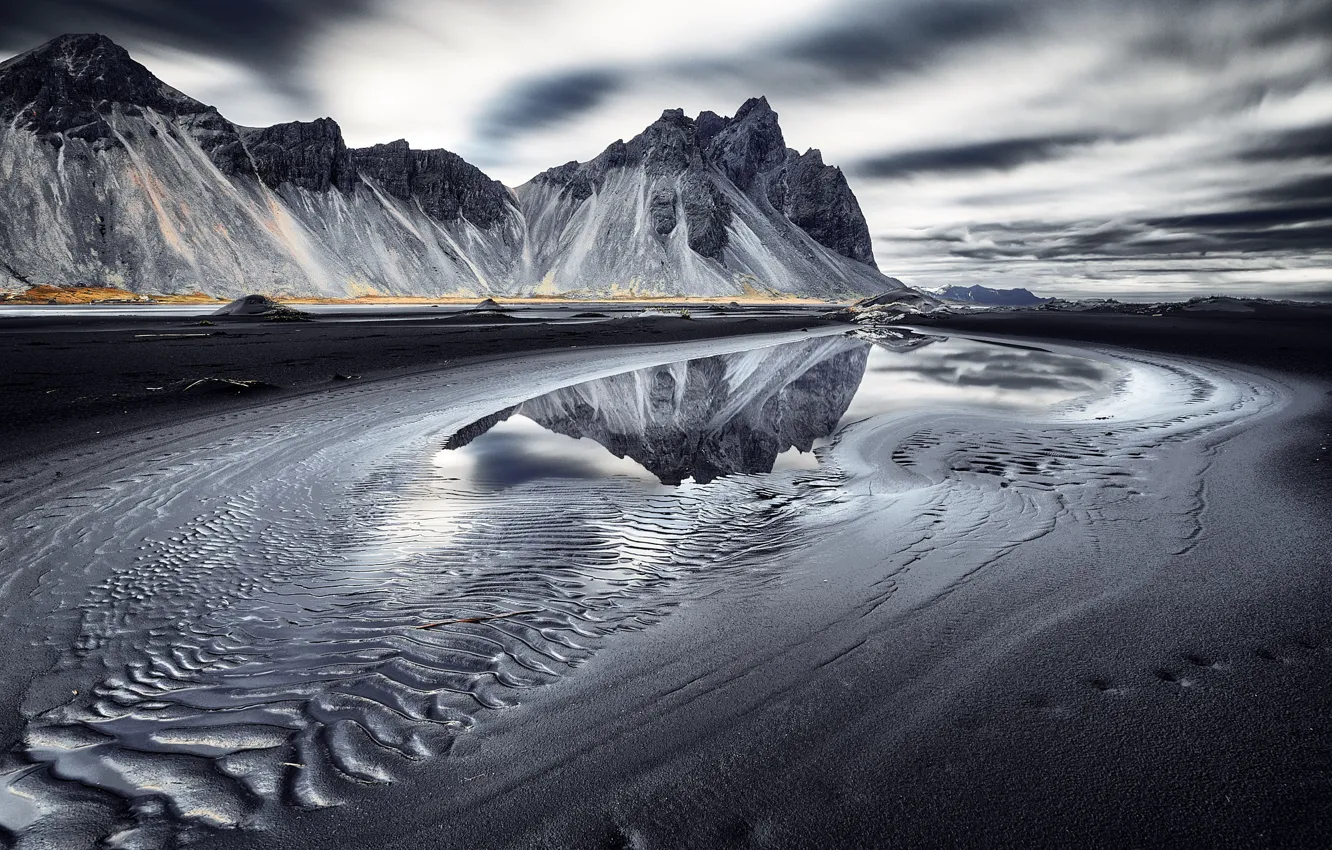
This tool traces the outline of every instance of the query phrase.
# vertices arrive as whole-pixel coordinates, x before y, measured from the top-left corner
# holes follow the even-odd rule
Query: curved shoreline
[[[542,697],[532,705],[522,704],[513,709],[495,714],[495,733],[478,736],[462,736],[458,738],[445,767],[441,767],[441,761],[428,759],[417,762],[408,762],[403,768],[403,779],[415,775],[423,782],[432,775],[439,779],[461,774],[487,763],[496,763],[497,753],[511,751],[512,756],[524,758],[518,754],[525,753],[532,766],[509,778],[498,778],[499,786],[489,782],[468,782],[467,787],[458,799],[444,804],[450,818],[480,818],[490,804],[482,804],[488,798],[502,809],[508,806],[507,798],[493,796],[504,788],[511,789],[506,793],[515,799],[529,797],[533,794],[545,795],[547,801],[560,798],[561,793],[544,779],[537,781],[542,775],[553,781],[568,771],[558,766],[561,760],[556,754],[574,746],[574,762],[582,764],[599,751],[596,771],[612,771],[619,779],[607,778],[602,793],[613,787],[619,787],[622,781],[629,782],[629,776],[643,777],[652,774],[658,774],[680,758],[707,759],[709,750],[696,748],[725,729],[748,741],[757,730],[745,718],[747,710],[768,714],[785,699],[777,695],[786,687],[805,692],[830,676],[846,675],[848,670],[856,670],[856,676],[892,674],[871,663],[867,671],[863,648],[879,639],[873,625],[880,629],[891,623],[893,630],[906,631],[932,628],[934,622],[948,618],[948,606],[956,604],[953,600],[975,592],[972,588],[987,582],[1006,581],[1003,577],[995,578],[993,569],[981,577],[974,569],[960,569],[969,586],[959,591],[956,582],[952,582],[946,601],[930,606],[931,610],[924,614],[918,606],[907,604],[908,598],[914,596],[920,600],[940,600],[939,587],[928,582],[918,587],[916,593],[902,593],[902,588],[914,580],[904,569],[919,575],[930,572],[937,578],[944,573],[929,567],[928,562],[931,552],[940,551],[937,542],[931,542],[913,552],[912,547],[931,540],[933,518],[929,515],[940,510],[940,498],[951,499],[955,507],[944,510],[961,510],[964,518],[968,511],[978,510],[974,505],[986,504],[993,496],[977,496],[981,501],[976,502],[965,488],[959,489],[955,484],[919,490],[914,495],[929,497],[910,500],[894,509],[901,512],[901,520],[892,528],[896,533],[907,529],[907,533],[884,539],[882,529],[877,530],[859,521],[859,528],[851,533],[844,532],[831,540],[814,536],[808,531],[800,536],[807,541],[796,550],[778,554],[778,563],[770,565],[771,575],[777,577],[777,584],[765,583],[763,592],[747,591],[716,594],[709,592],[701,596],[691,595],[685,601],[685,607],[650,630],[633,637],[616,640],[601,648],[594,657],[585,660],[578,676],[560,677],[556,684],[544,690]],[[252,421],[241,421],[238,416],[221,431],[215,431],[205,439],[213,442],[193,449],[188,447],[196,438],[184,438],[177,446],[177,455],[168,461],[159,461],[157,465],[170,476],[185,473],[179,488],[163,488],[161,476],[154,476],[153,480],[135,480],[133,473],[108,481],[112,488],[120,487],[122,492],[115,495],[127,505],[138,504],[137,510],[152,523],[161,525],[164,533],[153,536],[164,539],[168,537],[170,529],[186,513],[172,513],[183,509],[192,512],[201,510],[193,506],[186,508],[168,507],[193,486],[206,486],[216,489],[223,481],[236,492],[244,492],[244,482],[262,483],[271,478],[272,462],[257,460],[277,450],[279,454],[309,454],[317,459],[321,443],[326,445],[330,438],[340,434],[361,446],[353,455],[368,468],[391,462],[392,452],[382,449],[375,450],[373,445],[421,445],[493,409],[496,403],[503,405],[518,397],[532,394],[532,363],[541,362],[546,376],[544,386],[552,388],[568,382],[634,368],[633,363],[667,362],[680,356],[669,351],[688,351],[687,357],[715,351],[736,350],[752,347],[752,340],[731,339],[701,344],[697,343],[678,346],[659,346],[638,350],[607,351],[600,356],[606,365],[600,369],[587,370],[586,354],[558,354],[489,363],[472,367],[476,375],[487,375],[488,381],[483,389],[469,388],[466,369],[433,375],[425,375],[388,384],[370,385],[358,389],[355,395],[340,399],[318,398],[292,399],[264,408],[259,414],[251,413]],[[662,759],[644,773],[639,772],[652,761],[645,756],[634,757],[618,768],[624,757],[611,754],[608,761],[604,749],[621,734],[630,740],[657,727],[670,739],[692,741],[691,746],[682,748],[681,755],[669,757],[659,751],[661,745],[646,748],[644,753],[657,751]],[[583,701],[604,687],[624,696],[607,701],[601,711],[620,715],[627,711],[644,715],[643,719],[628,721],[629,725],[603,739],[603,723],[622,724],[626,721],[613,720],[608,716],[596,721],[584,710],[579,712],[573,728],[564,728],[562,735],[552,735],[549,729],[529,733],[522,731],[531,723],[539,728],[555,722],[558,727],[574,720],[561,706],[589,705]],[[328,520],[319,507],[346,497],[337,495],[338,488],[344,485],[332,480],[320,485],[328,490],[312,491],[302,484],[302,493],[290,493],[291,498],[277,500],[285,512],[283,522],[299,516],[306,516],[317,524]],[[558,807],[549,802],[537,807],[530,816],[538,819],[530,825],[535,828],[537,822],[565,823],[567,842],[576,844],[584,838],[588,819],[595,814],[594,807],[580,812],[557,815]],[[690,654],[683,648],[698,639],[689,635],[691,630],[714,639],[708,648],[715,653],[718,649],[717,638],[721,638],[720,647],[729,647],[736,661],[723,661],[720,666],[709,668],[709,662],[704,661],[702,671],[686,661]],[[1112,536],[1110,545],[1103,539],[1099,545],[1103,553],[1108,550],[1113,553],[1116,547],[1128,546],[1148,559],[1158,557],[1162,548],[1156,544],[1181,537],[1177,532],[1165,528],[1159,533],[1144,535],[1131,543],[1120,536]],[[1041,510],[1032,515],[1019,496],[1020,487],[1010,487],[1003,501],[1012,503],[1012,520],[1004,519],[988,508],[982,513],[988,522],[1016,522],[1015,528],[1021,528],[1027,517],[1040,516]],[[820,587],[823,581],[805,560],[815,553],[819,561],[844,564],[834,599],[827,596],[828,588]],[[29,697],[26,712],[49,711],[59,703],[53,695],[65,688],[60,677],[46,677],[38,691],[45,691],[48,696]],[[69,553],[77,552],[80,546],[99,545],[99,541],[86,539],[87,530],[81,528],[57,547],[45,547],[51,558],[68,560]],[[906,563],[895,566],[885,563],[881,558],[863,561],[867,545],[877,550],[878,544],[869,544],[870,540],[893,541],[894,550],[906,558]],[[696,709],[689,707],[696,698],[705,699],[722,717],[731,719],[711,730],[696,726],[704,718],[694,713]],[[1013,559],[1016,544],[1011,535],[996,534],[994,525],[986,530],[998,545],[995,554],[981,559],[992,565],[999,559]],[[404,803],[411,798],[410,781],[401,781],[373,794],[374,799],[386,804],[399,799]],[[523,818],[515,818],[504,829],[487,833],[477,832],[469,835],[460,843],[476,843],[476,836],[486,834],[497,843],[491,846],[501,846],[500,833],[515,838],[525,830]],[[1081,546],[1065,534],[1046,534],[1023,538],[1029,543],[1039,540],[1040,544],[1029,548]],[[455,399],[473,397],[473,402],[453,405],[445,418],[433,412],[441,392],[452,394]],[[383,423],[386,418],[399,424],[393,426],[408,437],[404,440],[380,433],[372,436],[366,431],[370,423]],[[757,659],[758,668],[765,671],[766,682],[756,682],[749,673],[733,670],[734,678],[727,679],[727,670],[736,663],[755,664]],[[987,433],[986,428],[976,426],[987,421],[986,417],[953,417],[963,433]],[[838,740],[832,731],[816,734],[809,728],[799,732],[804,736],[814,735],[826,746],[841,750],[850,743]],[[953,673],[945,690],[965,689],[969,677],[981,675],[972,664],[961,668],[973,671],[963,676],[960,672]],[[1160,519],[1171,512],[1157,509],[1155,516],[1150,510],[1161,505],[1149,506],[1137,522],[1146,522],[1158,527],[1169,526]],[[27,596],[22,590],[22,579],[12,575],[7,578],[6,594],[11,599]],[[350,827],[335,810],[319,822],[336,831]],[[1005,596],[1017,602],[1029,591],[1023,587],[1004,584],[1002,589]],[[265,828],[276,830],[272,836],[284,835],[285,839],[296,840],[283,824],[283,818],[278,818]],[[1096,527],[1098,521],[1115,528],[1122,520],[1083,516],[1085,526]],[[955,517],[952,523],[963,536],[978,527],[975,522],[961,520]],[[786,623],[785,637],[775,644],[771,643],[774,622]],[[131,494],[136,486],[147,488],[144,492],[156,492],[156,496],[144,502]],[[670,658],[670,670],[664,678],[658,678],[653,671],[665,658]],[[744,626],[738,629],[729,622],[745,609],[754,609],[748,618],[742,620]],[[1052,609],[1045,616],[1053,615],[1056,619],[1074,616],[1066,606]],[[1144,568],[1138,571],[1139,584],[1152,580],[1153,570]],[[403,847],[415,842],[408,827],[404,826],[401,840]],[[1131,583],[1114,590],[1120,597],[1135,592]],[[1075,516],[1080,509],[1065,503],[1062,508],[1065,516]],[[23,545],[22,539],[7,539],[6,552]],[[666,687],[671,679],[683,676],[688,680],[680,687]],[[271,438],[279,438],[285,445],[280,447],[264,443],[265,433]],[[776,755],[760,745],[760,760],[772,758]],[[686,696],[687,700],[664,716],[663,710]],[[669,653],[661,653],[671,643],[673,638],[683,638],[680,646],[673,646]],[[895,712],[911,708],[911,700],[894,705]],[[39,643],[60,643],[61,638],[45,635]],[[1187,557],[1193,549],[1188,546],[1170,557]],[[636,697],[628,695],[636,689],[646,687],[649,694]],[[520,776],[525,776],[522,793],[518,793],[514,784]],[[675,829],[703,829],[706,822],[691,827],[677,823]],[[390,805],[400,818],[405,812],[396,801]],[[226,843],[229,839],[223,833],[207,840]],[[10,615],[22,621],[23,609],[18,607]],[[284,420],[295,412],[302,418],[295,423]],[[622,773],[629,762],[640,766],[626,774]],[[848,445],[834,449],[834,455],[856,447]],[[1098,599],[1107,599],[1108,587],[1100,589]],[[421,424],[428,420],[433,423],[424,433],[420,430]],[[636,779],[629,783],[633,788],[647,788]],[[787,647],[775,655],[770,648],[774,645]],[[644,654],[644,643],[659,649]],[[216,597],[216,593],[202,595],[205,602]],[[701,689],[699,684],[710,680],[715,684]],[[579,741],[590,748],[581,752],[577,748]],[[1278,414],[1277,419],[1287,419],[1291,411]],[[136,520],[130,512],[129,527],[135,527]],[[764,768],[758,773],[771,779],[772,775]],[[743,489],[743,481],[726,486]],[[70,503],[71,508],[86,509],[86,502],[81,506]],[[109,478],[104,473],[98,473],[90,478]],[[917,704],[914,711],[927,710],[923,704]],[[305,798],[305,804],[321,802],[315,799]],[[1189,514],[1195,509],[1189,507],[1178,513]],[[726,701],[722,706],[716,703],[724,694]],[[131,459],[125,458],[118,462],[124,467]],[[90,479],[85,483],[92,487],[100,486]],[[79,804],[77,800],[70,805],[94,805],[85,801]],[[315,838],[306,835],[302,840],[315,842]],[[130,588],[126,591],[132,600],[135,591]],[[40,501],[40,494],[30,493],[31,497]],[[647,668],[642,667],[648,657],[652,659]],[[689,733],[690,724],[695,724],[696,732]],[[47,628],[52,625],[48,619],[41,624]],[[75,482],[71,481],[59,489],[66,489]],[[595,735],[591,741],[586,740],[594,729]],[[382,409],[381,405],[393,405],[393,409]],[[243,843],[243,833],[234,837]],[[803,633],[804,637],[792,641],[795,636]],[[1019,547],[1026,555],[1029,547]],[[547,763],[547,767],[539,769],[539,763]],[[845,521],[839,520],[836,525],[845,526]],[[164,452],[160,445],[154,453]],[[299,796],[291,802],[302,803]],[[935,422],[940,428],[947,422]],[[223,526],[235,520],[233,515]],[[693,717],[687,723],[681,717]],[[858,521],[852,519],[851,526],[855,527]],[[540,758],[532,758],[536,753],[542,753]],[[105,607],[98,605],[92,610],[99,610]],[[962,645],[979,645],[973,641]],[[273,423],[271,427],[264,425],[265,421]],[[256,528],[245,533],[256,534]],[[448,846],[447,840],[437,846]],[[974,507],[966,507],[970,499]],[[857,561],[861,562],[859,567],[852,567]],[[1007,567],[1004,572],[1011,572],[1013,568]],[[243,437],[247,431],[253,436]],[[808,338],[794,335],[790,338]],[[238,479],[233,478],[238,473],[242,476]],[[800,819],[793,817],[792,824]],[[704,650],[700,645],[695,651]],[[844,537],[842,544],[836,541]],[[814,548],[814,540],[820,544]],[[1020,562],[1024,556],[1016,556]],[[40,564],[32,568],[40,570]],[[699,654],[700,659],[709,657]],[[365,769],[374,769],[366,764]],[[649,720],[657,716],[660,720]]]

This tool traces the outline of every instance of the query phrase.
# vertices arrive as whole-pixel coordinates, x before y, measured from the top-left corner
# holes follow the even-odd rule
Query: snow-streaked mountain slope
[[[734,120],[706,114],[694,122],[675,111],[630,143],[618,143],[591,164],[547,171],[515,194],[451,152],[413,150],[403,141],[350,150],[332,119],[246,129],[158,80],[124,50],[100,35],[63,36],[0,67],[0,289],[39,284],[108,284],[142,292],[203,292],[229,296],[254,291],[309,295],[410,294],[511,295],[545,292],[740,295],[749,292],[825,296],[875,293],[899,285],[875,269],[864,221],[840,171],[824,166],[815,151],[799,156],[785,148],[767,102],[751,100]]]
[[[704,113],[694,120],[673,109],[627,143],[619,140],[588,163],[570,163],[543,173],[517,189],[544,293],[583,292],[596,283],[627,294],[733,295],[753,291],[831,297],[880,292],[902,286],[879,272],[874,263],[866,222],[840,170],[824,165],[816,149],[801,155],[786,147],[775,115],[764,98],[747,101],[732,119]]]
[[[405,144],[384,146],[397,152],[363,173],[343,166],[352,160],[333,121],[286,125],[259,131],[238,129],[214,110],[162,84],[118,46],[101,36],[66,36],[0,66],[0,201],[7,214],[0,220],[0,275],[9,286],[30,283],[100,283],[147,291],[235,294],[246,291],[338,295],[374,290],[387,293],[510,292],[523,285],[514,257],[521,257],[523,226],[508,192],[470,166],[470,178],[503,198],[500,208],[477,225],[446,204],[429,204],[431,186],[417,171],[452,154],[406,151]]]

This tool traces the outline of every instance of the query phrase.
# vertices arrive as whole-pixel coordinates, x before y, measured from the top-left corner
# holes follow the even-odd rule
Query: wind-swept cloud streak
[[[1090,134],[1067,133],[1053,136],[1000,139],[957,146],[949,146],[902,152],[864,160],[854,166],[854,174],[875,178],[890,178],[920,173],[967,172],[994,170],[1011,170],[1025,164],[1055,159],[1067,148],[1089,144],[1101,140],[1098,136]]]
[[[333,115],[354,145],[405,137],[417,145],[450,147],[512,186],[570,159],[587,160],[617,138],[628,138],[671,106],[728,114],[749,96],[765,94],[780,114],[788,144],[821,148],[826,161],[843,165],[875,235],[880,267],[914,285],[1025,285],[1044,294],[1176,297],[1210,291],[1268,294],[1332,292],[1332,0],[1121,0],[806,0],[778,5],[754,0],[681,0],[670,9],[604,0],[53,0],[0,9],[0,50],[17,51],[64,30],[101,30],[119,40],[173,84],[209,101],[243,124]]]

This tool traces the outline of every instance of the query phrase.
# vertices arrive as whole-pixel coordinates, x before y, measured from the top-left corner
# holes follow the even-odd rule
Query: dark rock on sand
[[[282,321],[300,321],[309,319],[309,314],[282,304],[262,294],[251,294],[230,303],[214,312],[212,316],[239,318],[258,318]]]

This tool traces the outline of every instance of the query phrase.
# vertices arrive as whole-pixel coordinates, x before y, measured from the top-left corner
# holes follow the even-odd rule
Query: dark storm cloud
[[[1322,174],[1292,180],[1256,190],[1252,196],[1259,200],[1282,204],[1302,205],[1311,203],[1326,205],[1332,204],[1332,174]]]
[[[1145,222],[1154,227],[1182,230],[1217,232],[1259,229],[1332,220],[1332,201],[1325,203],[1272,208],[1238,209],[1221,212],[1150,219]]]
[[[861,80],[881,78],[886,75],[920,69],[932,63],[940,53],[969,44],[1010,35],[1022,30],[1027,2],[980,2],[976,0],[938,0],[900,4],[867,3],[825,28],[793,39],[776,49],[785,60],[813,63],[846,78]]]
[[[1324,124],[1297,129],[1271,135],[1255,144],[1252,148],[1241,154],[1240,159],[1247,162],[1270,162],[1309,159],[1325,159],[1332,160],[1332,122]]]
[[[1293,41],[1332,38],[1332,4],[1322,0],[1300,0],[1281,4],[1281,14],[1271,15],[1252,31],[1251,42],[1257,46],[1281,46]],[[1194,0],[1194,2],[1205,2],[1205,0]]]
[[[1332,201],[1288,206],[1242,206],[1243,199],[1237,199],[1229,210],[1187,215],[1164,215],[1124,221],[1020,221],[1004,223],[977,223],[961,228],[916,234],[915,239],[924,249],[957,258],[980,261],[1027,260],[1055,263],[1094,260],[1164,260],[1189,256],[1239,257],[1259,254],[1290,255],[1325,250],[1332,244]]]
[[[1092,134],[1071,133],[1052,136],[1013,138],[956,146],[950,146],[902,152],[864,160],[852,168],[853,173],[869,177],[888,178],[923,172],[945,173],[990,170],[1009,170],[1025,164],[1057,158],[1068,148],[1102,141],[1102,137]]]
[[[511,88],[498,99],[481,119],[478,126],[478,134],[485,139],[499,140],[552,125],[592,110],[621,85],[621,78],[611,70],[592,69],[576,71],[525,81]]]
[[[943,52],[1020,30],[1027,0],[910,0],[906,2],[857,2],[826,18],[830,22],[794,36],[783,37],[747,52],[706,58],[635,63],[523,81],[500,94],[475,126],[478,138],[500,141],[573,119],[594,109],[610,94],[638,79],[672,78],[699,81],[718,79],[752,79],[756,87],[752,94],[768,93],[778,79],[786,86],[808,84],[828,92],[827,73],[846,82],[865,82],[930,67]]]
[[[376,0],[29,0],[29,2],[0,2],[0,49],[20,53],[59,35],[72,32],[99,32],[132,48],[154,44],[226,58],[268,73],[272,87],[290,96],[297,94],[299,87],[285,71],[299,64],[302,41],[319,28],[368,9]]]
[[[1150,218],[1141,222],[1144,226],[1180,234],[1182,250],[1217,250],[1244,253],[1327,250],[1332,244],[1332,175],[1326,174],[1288,181],[1267,187],[1256,187],[1244,196],[1234,198],[1227,209],[1221,211]]]

